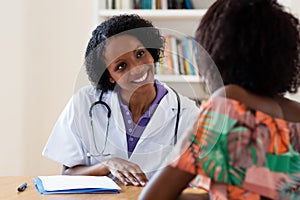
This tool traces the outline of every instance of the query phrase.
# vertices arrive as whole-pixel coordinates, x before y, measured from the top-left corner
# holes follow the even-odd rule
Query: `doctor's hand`
[[[117,178],[125,185],[129,185],[131,184],[137,186],[144,186],[148,180],[145,174],[144,173],[137,164],[118,158],[111,158],[101,163],[106,166],[112,175]]]

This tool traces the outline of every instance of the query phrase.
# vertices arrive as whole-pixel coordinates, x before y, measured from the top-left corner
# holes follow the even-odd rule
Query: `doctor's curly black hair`
[[[115,16],[106,20],[98,26],[93,32],[88,44],[85,55],[85,61],[86,71],[90,81],[97,89],[101,89],[105,92],[114,88],[116,83],[111,83],[109,80],[109,73],[104,62],[103,53],[105,49],[106,43],[109,38],[113,36],[125,34],[127,35],[131,35],[137,38],[145,47],[149,51],[153,58],[154,62],[158,62],[160,58],[163,54],[164,44],[165,40],[164,39],[157,28],[155,28],[151,22],[142,18],[135,14],[129,15],[121,15]]]
[[[284,7],[278,4],[276,0],[217,0],[210,8],[202,20],[196,32],[196,41],[208,52],[215,63],[220,73],[225,85],[232,84],[237,84],[252,92],[267,96],[282,95],[287,92],[296,93],[300,85],[300,55],[299,20],[291,14],[285,11]],[[207,76],[211,76],[208,72]]]

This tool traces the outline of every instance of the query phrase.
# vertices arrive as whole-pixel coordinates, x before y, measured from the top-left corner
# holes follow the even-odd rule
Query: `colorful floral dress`
[[[284,120],[276,118],[257,110],[252,109],[241,103],[235,100],[219,97],[207,100],[201,108],[201,112],[198,120],[195,126],[195,129],[189,137],[190,142],[187,147],[181,150],[182,153],[178,160],[169,165],[197,175],[192,183],[197,186],[210,191],[210,194],[218,199],[232,199],[255,200],[267,198],[276,199],[300,199],[300,122],[288,122]]]

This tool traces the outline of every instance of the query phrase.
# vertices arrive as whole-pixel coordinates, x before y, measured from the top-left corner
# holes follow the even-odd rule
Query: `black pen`
[[[26,182],[24,183],[17,188],[17,191],[21,192],[25,190],[27,187],[27,183]]]

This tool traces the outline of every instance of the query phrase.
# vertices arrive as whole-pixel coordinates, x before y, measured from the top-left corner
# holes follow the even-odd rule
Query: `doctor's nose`
[[[143,70],[143,66],[144,64],[140,62],[131,62],[129,70],[129,73],[132,75],[140,74]]]
[[[137,66],[133,68],[129,71],[130,76],[134,77],[139,76],[140,76],[140,75],[145,73],[145,67],[144,69],[143,65],[138,65],[140,66]]]

